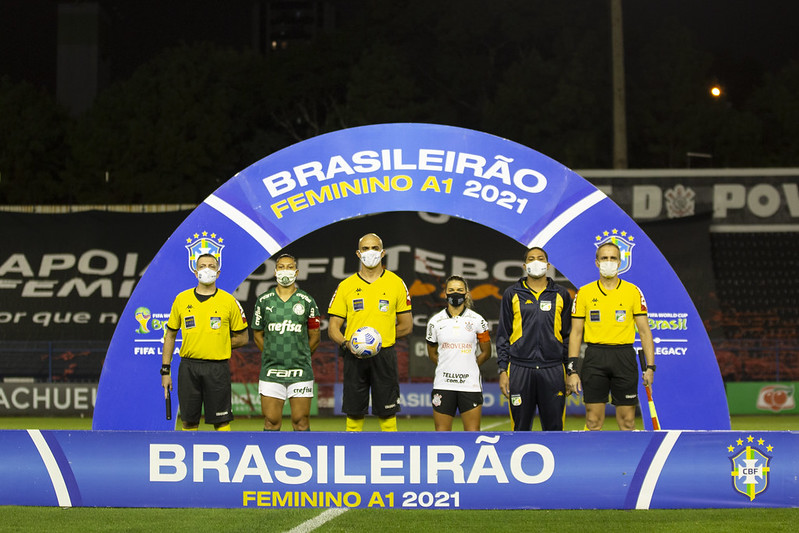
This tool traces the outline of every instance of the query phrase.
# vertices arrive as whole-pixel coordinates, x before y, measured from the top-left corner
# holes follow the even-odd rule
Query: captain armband
[[[567,363],[566,368],[566,372],[569,377],[577,372],[577,366],[579,359],[578,357],[569,357]]]
[[[487,331],[480,333],[477,334],[477,338],[479,342],[483,343],[484,342],[489,342],[490,340],[490,331],[487,330]]]

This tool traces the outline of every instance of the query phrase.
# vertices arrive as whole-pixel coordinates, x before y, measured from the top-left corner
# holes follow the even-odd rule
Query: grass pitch
[[[0,417],[0,429],[92,430],[92,422],[91,418],[47,417]],[[772,431],[799,430],[799,415],[740,415],[731,417],[731,430],[749,430]],[[434,427],[432,417],[399,417],[398,425],[399,431],[433,431]],[[345,422],[342,416],[334,417],[311,417],[311,431],[343,431]],[[482,431],[512,431],[512,426],[507,416],[488,416],[482,418]],[[263,427],[263,419],[259,417],[239,417],[232,424],[232,431],[261,431]],[[582,430],[584,426],[584,419],[580,417],[566,417],[565,430],[570,431]],[[380,431],[376,417],[366,417],[364,431]],[[604,431],[617,430],[615,418],[607,417],[604,427]],[[291,431],[291,420],[286,417],[283,421],[282,431]],[[456,417],[453,424],[453,430],[460,432],[463,428],[460,419]],[[540,424],[537,418],[533,427],[534,431],[540,431]],[[643,423],[639,417],[636,424],[636,429],[643,429]],[[201,424],[200,430],[213,430],[212,426]],[[181,427],[178,419],[176,427]]]

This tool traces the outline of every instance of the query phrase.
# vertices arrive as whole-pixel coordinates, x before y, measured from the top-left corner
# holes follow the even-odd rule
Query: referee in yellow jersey
[[[181,361],[178,372],[178,394],[183,430],[189,431],[198,430],[203,406],[206,424],[212,424],[217,431],[229,431],[232,419],[231,376],[229,363],[231,349],[246,345],[248,341],[248,326],[244,312],[237,300],[230,294],[216,287],[216,280],[220,271],[218,258],[209,253],[197,257],[195,271],[198,281],[197,287],[179,293],[173,303],[164,336],[161,377],[165,392],[172,389],[171,366],[177,332],[182,331],[182,342],[180,350]]]
[[[648,322],[646,302],[643,294],[637,286],[617,277],[621,253],[616,243],[608,242],[599,246],[596,253],[596,262],[600,275],[598,280],[580,288],[573,302],[572,313],[572,326],[569,343],[569,359],[567,367],[567,394],[572,392],[583,393],[586,410],[586,426],[588,430],[602,430],[605,416],[605,404],[610,393],[612,404],[616,406],[616,416],[619,430],[635,430],[635,412],[638,401],[638,366],[636,353],[633,344],[637,327],[646,361],[646,369],[643,374],[644,384],[651,385],[655,371],[653,338]],[[587,345],[585,356],[579,374],[575,371],[583,339]]]
[[[341,281],[333,296],[328,310],[329,318],[328,337],[340,346],[343,357],[343,395],[342,410],[347,416],[346,431],[362,431],[371,393],[372,413],[377,416],[382,431],[397,431],[396,414],[400,409],[398,361],[394,346],[396,339],[410,333],[413,327],[410,296],[406,286],[399,276],[383,268],[382,259],[385,254],[382,241],[375,233],[369,233],[359,240],[357,254],[361,262],[360,271]],[[382,338],[382,349],[376,356],[366,359],[357,358],[351,350],[350,341],[354,332],[362,326],[370,326],[378,330]],[[346,322],[345,332],[340,331]]]

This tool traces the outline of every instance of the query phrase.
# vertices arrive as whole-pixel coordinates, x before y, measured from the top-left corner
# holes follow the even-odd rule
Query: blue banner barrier
[[[520,509],[611,509],[792,507],[799,506],[799,432],[718,431],[515,433],[445,433],[423,432],[391,433],[133,432],[16,430],[0,432],[0,505],[126,507],[294,508],[298,507]]]

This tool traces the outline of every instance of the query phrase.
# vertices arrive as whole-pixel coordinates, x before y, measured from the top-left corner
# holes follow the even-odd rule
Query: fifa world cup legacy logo
[[[772,453],[775,449],[761,438],[757,439],[749,434],[745,439],[739,438],[732,444],[728,446],[727,451],[735,454],[730,457],[732,464],[731,475],[734,489],[753,501],[757,495],[766,490],[768,486],[768,478],[771,469],[768,465],[772,457],[765,453]]]
[[[198,258],[203,255],[209,254],[214,256],[217,260],[220,271],[221,269],[223,243],[224,239],[220,237],[215,233],[211,232],[203,231],[199,233],[195,233],[190,237],[186,239],[187,245],[185,246],[188,252],[188,266],[193,273],[196,269],[196,263]]]
[[[135,311],[134,317],[139,324],[139,328],[134,332],[141,334],[149,333],[148,324],[151,317],[150,309],[146,307],[138,307]]]

